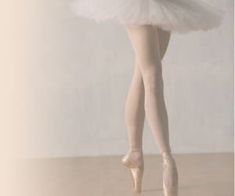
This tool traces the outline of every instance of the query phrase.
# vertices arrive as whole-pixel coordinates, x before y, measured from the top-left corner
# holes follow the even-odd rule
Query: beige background
[[[23,36],[18,33],[12,41],[14,47],[15,40],[21,40],[20,45],[15,44],[17,55],[22,50],[22,46],[26,47],[24,60],[14,62],[18,69],[8,69],[8,73],[13,79],[18,77],[9,88],[16,94],[7,93],[6,100],[15,112],[16,108],[12,103],[18,104],[24,102],[23,106],[19,107],[20,111],[26,111],[26,115],[9,116],[10,122],[6,126],[16,134],[9,135],[9,141],[23,141],[14,150],[19,151],[21,155],[29,157],[40,157],[108,155],[123,154],[127,149],[127,132],[124,122],[124,105],[132,75],[133,67],[133,52],[123,26],[112,23],[97,24],[92,21],[74,16],[68,8],[69,1],[44,0],[40,1],[25,1],[25,6],[21,5],[17,8],[19,13],[15,15],[14,21],[21,27],[13,26],[10,32],[21,32]],[[172,36],[168,50],[163,63],[165,86],[165,94],[168,110],[172,150],[176,153],[217,152],[233,152],[233,146],[233,8],[232,0],[223,0],[218,4],[227,10],[221,27],[208,32],[195,32],[183,35],[176,34]],[[150,154],[159,152],[146,122],[144,136],[144,152]],[[22,126],[15,126],[14,118],[19,120]],[[17,96],[21,102],[15,101]],[[16,72],[17,77],[13,77]]]

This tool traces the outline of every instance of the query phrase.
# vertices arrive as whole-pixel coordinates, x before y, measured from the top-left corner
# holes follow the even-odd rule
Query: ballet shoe
[[[175,160],[171,156],[164,153],[163,156],[163,188],[164,196],[178,196],[178,173]]]
[[[123,157],[121,161],[123,165],[129,169],[132,177],[133,187],[133,192],[136,193],[141,193],[142,191],[142,182],[144,170],[144,165],[142,151],[140,157],[137,158],[139,159],[134,160],[132,156],[132,152],[130,152]]]

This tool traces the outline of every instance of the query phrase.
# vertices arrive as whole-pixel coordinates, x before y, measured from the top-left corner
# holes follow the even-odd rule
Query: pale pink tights
[[[128,131],[128,138],[130,151],[142,151],[142,143],[144,120],[146,114],[147,121],[152,133],[161,153],[166,152],[171,155],[171,150],[169,141],[168,118],[164,98],[164,92],[162,72],[162,65],[161,61],[165,53],[170,37],[170,32],[163,31],[155,26],[147,25],[133,26],[129,25],[127,28],[128,35],[135,53],[135,65],[133,77],[128,94],[125,107],[125,120]]]

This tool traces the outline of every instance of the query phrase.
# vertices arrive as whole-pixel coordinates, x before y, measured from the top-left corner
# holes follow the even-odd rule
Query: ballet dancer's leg
[[[162,75],[162,71],[160,53],[159,38],[156,34],[155,29],[150,25],[143,25],[139,26],[128,26],[128,34],[132,44],[135,54],[136,63],[139,67],[143,80],[144,85],[145,99],[144,106],[148,123],[153,133],[156,142],[162,154],[163,151],[170,152],[170,146],[168,136],[168,130],[165,121],[163,124],[164,117],[162,116],[163,112],[161,108],[164,100],[162,98],[163,84]]]
[[[122,160],[125,166],[126,165],[130,164],[128,160],[133,160],[136,166],[143,166],[143,160],[142,143],[143,129],[145,113],[144,108],[144,86],[142,76],[139,67],[135,61],[134,73],[132,81],[129,90],[126,102],[125,109],[125,118],[128,130],[129,147],[129,151],[123,158]],[[170,32],[165,31],[161,30],[157,27],[155,29],[155,34],[160,37],[160,53],[161,59],[163,58],[167,48],[169,42],[170,36]],[[141,171],[135,173],[137,174],[132,173],[135,177],[134,181],[137,185],[141,180]],[[133,189],[139,190],[141,187],[136,187]],[[140,182],[138,186],[141,186]]]
[[[143,130],[145,114],[144,107],[144,86],[142,76],[136,61],[135,65],[134,72],[130,87],[129,89],[125,107],[125,119],[128,131],[129,149],[129,155],[132,151],[133,159],[134,159],[138,160],[142,153],[142,144]],[[163,59],[165,53],[169,42],[170,36],[170,32],[164,31],[160,29],[157,27],[155,27],[155,31],[156,35],[160,37],[160,51],[161,59]]]
[[[133,77],[130,85],[126,101],[125,110],[125,120],[127,127],[128,133],[129,147],[129,151],[132,152],[137,152],[133,154],[139,153],[138,152],[138,151],[142,152],[142,140],[144,121],[145,116],[144,107],[144,87],[142,77],[139,68],[140,67],[136,64],[135,64]]]
[[[163,184],[165,196],[171,195],[172,196],[177,194],[177,191],[178,175],[176,167],[175,162],[171,154],[171,149],[169,139],[167,113],[166,111],[163,93],[163,85],[162,70],[160,48],[160,43],[159,36],[155,36],[159,33],[152,25],[143,25],[139,26],[129,26],[127,27],[129,37],[135,52],[136,63],[139,67],[140,72],[142,76],[144,87],[145,96],[144,103],[144,107],[148,123],[153,133],[156,143],[159,147],[161,154],[163,158],[164,167],[163,180]]]
[[[169,44],[169,40],[170,40],[171,33],[170,31],[166,31],[161,29],[157,26],[153,26],[155,32],[155,36],[159,37],[158,41],[159,39],[160,55],[162,61],[164,57]]]

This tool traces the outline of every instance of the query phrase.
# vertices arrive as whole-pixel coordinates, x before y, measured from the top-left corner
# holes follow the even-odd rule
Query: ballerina
[[[172,154],[169,138],[168,116],[164,96],[164,85],[162,73],[162,60],[166,51],[172,32],[183,33],[194,31],[203,31],[212,29],[218,27],[221,23],[222,15],[222,11],[218,9],[205,0],[108,0],[74,0],[71,4],[71,9],[76,15],[95,20],[97,22],[112,20],[122,24],[127,30],[128,36],[135,54],[135,67],[133,77],[128,94],[125,107],[125,120],[128,131],[129,151],[121,158],[121,163],[129,169],[133,178],[133,191],[138,193],[142,192],[142,183],[144,171],[144,164],[142,140],[143,138],[143,129],[145,117],[153,134],[154,140],[159,148],[162,159],[163,169],[163,186],[164,196],[178,196],[178,171],[175,159]]]

